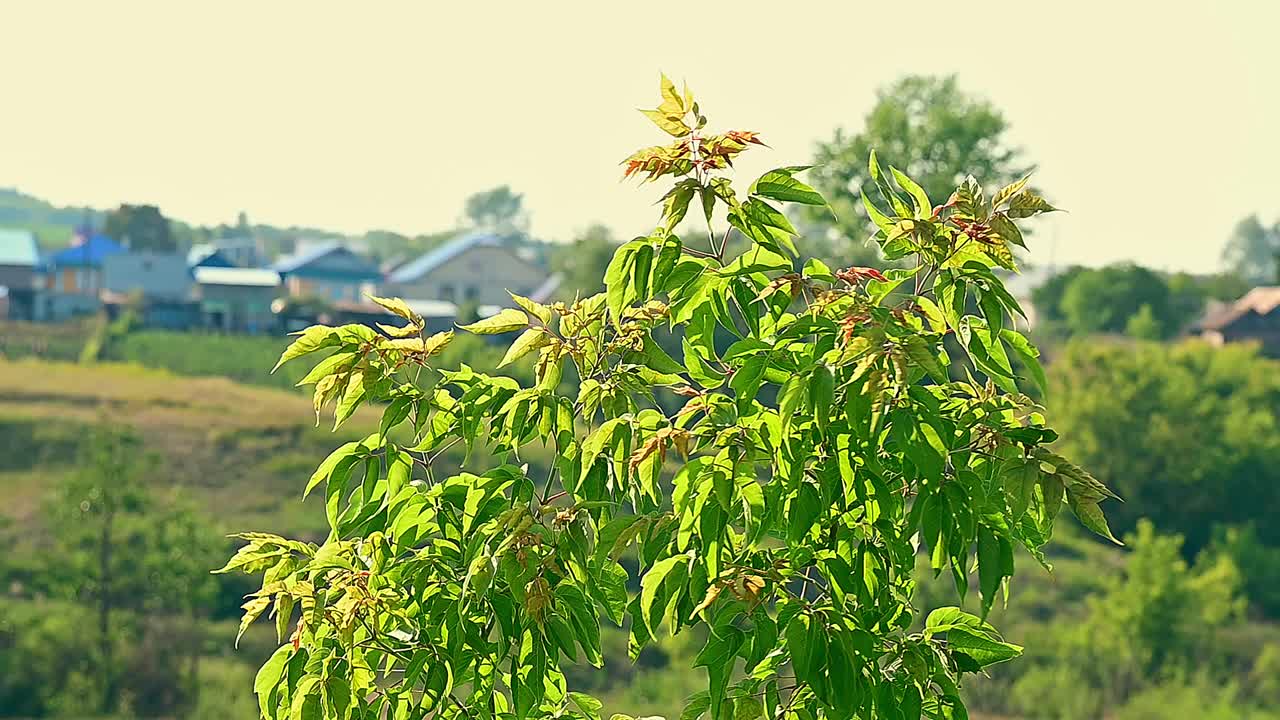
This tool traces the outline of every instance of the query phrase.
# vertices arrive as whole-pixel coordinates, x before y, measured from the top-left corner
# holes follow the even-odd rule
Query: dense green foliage
[[[1042,326],[1037,328],[1042,334],[1076,336],[1099,334],[1124,334],[1147,340],[1169,339],[1185,332],[1201,316],[1208,300],[1235,300],[1249,289],[1232,275],[1196,276],[1185,273],[1166,275],[1144,267],[1128,263],[1119,263],[1095,269],[1073,266],[1053,276],[1032,291],[1032,298]]]
[[[960,678],[1019,655],[984,619],[1013,572],[1015,546],[1039,556],[1064,501],[1087,527],[1110,537],[1098,503],[1112,494],[1092,476],[1043,446],[1055,438],[1037,406],[1019,390],[1008,352],[1043,386],[1037,351],[1011,324],[1021,310],[991,269],[1012,266],[1011,246],[1024,244],[1014,221],[1054,209],[1020,180],[988,196],[971,177],[936,208],[921,187],[893,167],[886,175],[871,153],[870,172],[884,206],[863,199],[887,259],[916,258],[914,267],[884,273],[861,267],[832,270],[814,259],[796,269],[793,228],[774,203],[825,204],[791,167],[769,171],[741,195],[721,172],[760,138],[747,130],[708,135],[699,105],[663,78],[661,106],[645,114],[677,141],[641,150],[626,160],[626,176],[675,179],[657,230],[618,247],[605,273],[605,292],[554,306],[512,296],[518,307],[462,328],[477,335],[519,332],[502,365],[537,352],[535,383],[440,366],[435,359],[454,333],[425,336],[422,320],[399,300],[375,299],[407,322],[402,326],[315,326],[301,332],[277,364],[327,351],[303,381],[315,385],[315,410],[333,403],[335,428],[369,400],[387,401],[379,432],[337,448],[312,475],[305,491],[323,488],[330,533],[321,545],[255,532],[222,571],[264,572],[262,589],[247,598],[241,630],[270,613],[283,644],[259,672],[254,689],[267,717],[600,717],[601,701],[569,687],[563,670],[581,659],[602,666],[601,619],[627,627],[632,660],[666,630],[706,633],[692,664],[705,669],[708,686],[687,698],[683,718],[965,717]],[[925,615],[914,601],[916,549],[965,596],[974,572],[981,617],[950,606]],[[718,212],[751,243],[737,256],[727,253],[727,238],[702,251],[672,234],[695,200],[709,227]],[[439,452],[459,444],[487,448],[497,462],[449,476],[435,466]],[[555,456],[546,476],[531,475],[523,456],[540,445]],[[682,338],[678,360],[653,339],[662,324]],[[654,388],[669,387],[686,401],[669,410],[654,401]],[[945,369],[955,361],[988,378],[953,381]],[[631,551],[641,591],[628,593],[629,571],[617,559]],[[954,332],[961,345],[951,354],[941,340]],[[420,384],[423,374],[440,378],[430,390]],[[579,380],[565,390],[566,365]],[[408,440],[388,435],[404,424]],[[981,314],[968,314],[971,294]]]
[[[1217,525],[1240,526],[1258,518],[1258,507],[1280,507],[1280,363],[1260,357],[1255,347],[1243,346],[1215,347],[1193,342],[1170,346],[1151,344],[1122,345],[1096,341],[1070,343],[1055,361],[1053,390],[1055,419],[1063,429],[1063,450],[1086,464],[1128,501],[1108,513],[1119,530],[1132,530],[1140,517],[1158,518],[1162,528],[1185,535],[1190,554],[1208,545]],[[1261,544],[1280,548],[1280,526],[1265,522],[1255,529]]]

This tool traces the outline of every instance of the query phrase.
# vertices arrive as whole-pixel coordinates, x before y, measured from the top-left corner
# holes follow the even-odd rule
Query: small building
[[[102,270],[105,259],[109,256],[125,252],[124,248],[106,235],[92,234],[76,244],[50,255],[44,263],[45,289],[58,293],[88,295],[96,297],[104,287]]]
[[[0,318],[29,320],[33,318],[39,254],[34,235],[30,231],[11,229],[0,229],[0,292],[3,296]]]
[[[376,294],[382,275],[375,262],[355,253],[341,243],[336,241],[321,244],[280,259],[271,268],[278,273],[288,294],[295,297],[313,297],[332,302],[359,302],[365,294]]]
[[[102,289],[109,293],[123,295],[139,294],[149,300],[188,300],[192,292],[192,279],[185,255],[177,253],[162,253],[150,251],[127,251],[106,256],[102,262]]]
[[[276,331],[278,323],[272,309],[272,302],[280,295],[281,276],[274,270],[254,268],[197,267],[193,270],[204,327],[227,332],[265,333]]]
[[[384,294],[405,298],[486,305],[509,306],[511,302],[508,292],[531,297],[539,291],[548,296],[556,285],[548,286],[549,274],[546,269],[507,246],[499,236],[488,233],[471,233],[452,240],[395,269],[388,277]]]
[[[1192,331],[1212,344],[1219,345],[1232,342],[1251,341],[1259,342],[1264,353],[1273,357],[1280,357],[1280,287],[1266,286],[1254,288],[1235,302],[1211,308]]]

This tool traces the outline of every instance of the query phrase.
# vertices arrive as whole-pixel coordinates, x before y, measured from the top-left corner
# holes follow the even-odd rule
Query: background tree
[[[120,242],[127,243],[131,249],[161,252],[173,252],[178,248],[169,222],[156,206],[122,204],[107,215],[103,230],[106,235]]]
[[[1182,537],[1157,534],[1151,522],[1143,520],[1125,540],[1134,550],[1126,559],[1123,573],[1106,581],[1103,591],[1088,603],[1085,615],[1076,622],[1056,622],[1028,661],[1026,671],[1015,683],[1012,694],[1015,705],[1028,717],[1079,720],[1108,716],[1132,697],[1150,689],[1169,689],[1162,684],[1194,676],[1218,684],[1232,679],[1221,661],[1225,655],[1218,632],[1242,614],[1244,604],[1239,594],[1241,577],[1237,568],[1225,557],[1207,558],[1193,567],[1181,556]],[[1174,712],[1160,717],[1201,717]]]
[[[468,197],[465,203],[465,216],[471,227],[503,234],[523,232],[527,219],[523,203],[523,194],[514,193],[507,184],[487,190],[475,193]]]
[[[1154,312],[1163,334],[1177,321],[1170,311],[1170,295],[1168,286],[1160,275],[1146,268],[1131,264],[1119,264],[1079,273],[1064,290],[1060,307],[1066,325],[1074,334],[1109,333],[1125,332],[1127,321],[1145,305]]]
[[[584,297],[598,292],[603,289],[603,277],[616,249],[620,244],[614,237],[611,230],[602,224],[593,224],[567,245],[556,247],[552,259],[553,268],[563,275],[560,295],[566,298],[573,298],[576,294]]]
[[[94,429],[81,461],[82,470],[57,488],[47,510],[55,541],[44,577],[51,589],[94,608],[96,648],[89,658],[99,693],[96,711],[108,716],[123,708],[122,690],[129,694],[129,708],[169,713],[193,700],[196,691],[194,659],[199,653],[199,636],[173,631],[169,619],[181,617],[180,627],[191,628],[191,619],[203,614],[217,592],[217,581],[208,574],[211,560],[223,552],[225,545],[215,530],[192,511],[155,500],[144,481],[155,469],[154,460],[143,452],[139,438],[131,430],[100,426]],[[175,662],[157,665],[137,653],[138,645],[123,638],[151,637],[150,629],[170,628],[152,638],[149,649],[151,653],[163,652]],[[150,681],[169,689],[169,696],[138,687]],[[125,672],[142,664],[150,665],[150,671]]]
[[[1255,213],[1243,219],[1237,223],[1223,250],[1223,260],[1227,267],[1254,285],[1280,283],[1280,222],[1267,228]]]
[[[1063,432],[1062,452],[1085,463],[1127,501],[1108,512],[1118,529],[1133,531],[1140,516],[1158,518],[1162,529],[1184,535],[1190,556],[1208,544],[1216,525],[1243,525],[1255,516],[1254,507],[1280,507],[1280,363],[1261,357],[1255,348],[1244,346],[1211,347],[1204,343],[1123,345],[1093,339],[1070,342],[1051,366],[1053,417]],[[1259,540],[1270,546],[1280,546],[1280,524],[1258,526]]]
[[[809,220],[820,226],[833,224],[840,242],[833,250],[844,255],[861,252],[871,226],[859,197],[876,197],[866,158],[873,148],[883,162],[897,167],[913,178],[936,203],[944,203],[958,183],[967,173],[993,184],[1006,184],[1024,175],[1031,169],[1003,137],[1008,126],[1001,112],[988,101],[963,92],[954,76],[907,76],[878,91],[877,102],[865,118],[863,130],[852,135],[839,128],[830,141],[819,144],[814,161],[815,186],[828,198],[836,220],[822,212],[809,212]]]

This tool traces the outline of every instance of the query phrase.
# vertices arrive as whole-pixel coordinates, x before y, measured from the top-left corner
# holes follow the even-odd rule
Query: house
[[[1280,358],[1280,287],[1266,286],[1254,288],[1235,302],[1211,308],[1192,331],[1212,344],[1219,346],[1230,342],[1255,341],[1260,343],[1265,354]]]
[[[270,269],[226,267],[196,267],[193,271],[204,327],[229,332],[263,333],[274,331],[278,325],[271,305],[280,293],[281,278],[279,273]]]
[[[106,256],[102,262],[102,290],[108,293],[120,295],[140,294],[150,300],[187,300],[192,293],[192,278],[188,267],[187,258],[184,254],[147,251],[127,251]]]
[[[118,243],[103,234],[92,234],[82,238],[81,242],[50,255],[44,263],[45,289],[53,292],[96,296],[103,287],[102,270],[105,258],[126,251]]]
[[[558,283],[558,278],[509,247],[498,236],[487,233],[471,233],[452,240],[395,269],[388,277],[385,294],[405,298],[505,306],[511,303],[508,291],[537,299],[547,299]]]
[[[31,232],[23,230],[0,229],[0,287],[4,298],[3,307],[0,311],[0,319],[8,318],[30,320],[33,316],[37,269],[39,265],[38,250],[34,236]]]
[[[192,246],[187,254],[187,264],[189,268],[204,267],[220,267],[224,268],[237,266],[218,246],[212,243],[200,243]]]
[[[381,273],[373,262],[353,252],[343,244],[335,241],[316,245],[280,259],[271,268],[279,273],[288,295],[298,297],[314,297],[333,302],[359,302],[365,293],[374,294],[382,278]]]

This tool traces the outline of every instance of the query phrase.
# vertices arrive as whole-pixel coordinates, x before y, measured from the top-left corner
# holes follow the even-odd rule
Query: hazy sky
[[[1101,263],[1126,258],[1165,268],[1216,268],[1222,241],[1239,218],[1253,211],[1272,221],[1280,214],[1280,2],[1273,0],[1130,2],[817,2],[565,3],[69,2],[43,0],[0,8],[4,108],[0,125],[0,186],[14,186],[62,204],[156,203],[171,216],[198,223],[232,222],[242,208],[254,221],[318,226],[353,232],[379,227],[415,234],[452,227],[469,192],[506,182],[525,194],[536,235],[564,240],[593,221],[604,221],[623,235],[646,231],[655,219],[654,193],[620,181],[618,162],[633,149],[665,138],[633,109],[655,105],[658,70],[690,82],[713,126],[760,130],[774,150],[748,153],[740,166],[747,181],[768,166],[803,163],[837,125],[858,129],[877,88],[906,73],[957,73],[962,86],[1002,107],[1012,127],[1010,136],[1040,168],[1037,181],[1055,203],[1070,210],[1039,235],[1034,259],[1047,260],[1055,236],[1057,262]]]

